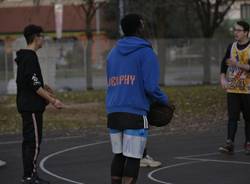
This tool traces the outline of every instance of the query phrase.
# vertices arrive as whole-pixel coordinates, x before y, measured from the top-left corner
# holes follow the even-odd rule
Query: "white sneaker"
[[[1,160],[0,161],[0,166],[2,166],[6,165],[6,162]]]
[[[158,166],[162,165],[162,163],[158,161],[156,161],[151,157],[149,155],[145,155],[147,156],[143,158],[140,160],[140,167],[160,167]]]

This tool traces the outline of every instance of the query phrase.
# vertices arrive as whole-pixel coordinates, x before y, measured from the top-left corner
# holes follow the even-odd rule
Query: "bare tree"
[[[161,71],[160,82],[163,86],[165,83],[165,65],[167,64],[166,55],[166,49],[167,43],[165,39],[172,35],[171,28],[175,27],[175,29],[184,29],[184,31],[189,33],[183,34],[185,37],[192,36],[198,37],[202,36],[206,38],[211,38],[214,34],[216,30],[221,24],[224,20],[225,16],[235,1],[236,0],[180,0],[176,1],[170,0],[127,0],[125,4],[125,12],[130,13],[135,12],[140,14],[148,20],[149,20],[149,32],[151,38],[157,38],[157,49],[160,62],[160,69]],[[205,84],[210,83],[211,79],[210,62],[210,48],[208,44],[209,39],[204,42],[204,54],[203,71],[204,69],[203,82]],[[176,14],[182,12],[182,22],[181,26],[176,23]],[[112,1],[116,3],[116,0]]]
[[[189,1],[195,3],[193,4],[197,13],[198,19],[200,20],[201,28],[203,35],[204,38],[212,38],[216,30],[221,24],[224,20],[225,16],[228,12],[233,4],[234,4],[235,0],[191,0],[192,1]],[[204,46],[204,50],[203,73],[204,73],[203,78],[203,83],[206,84],[210,84],[211,82],[210,53],[209,39],[205,39]]]
[[[82,0],[82,4],[80,6],[83,11],[85,23],[85,29],[87,40],[85,47],[86,49],[86,56],[87,60],[86,65],[86,78],[87,90],[92,90],[93,88],[93,81],[92,66],[91,57],[92,55],[91,50],[93,42],[93,36],[91,24],[96,13],[97,9],[98,9],[105,5],[108,2],[105,0]],[[40,0],[33,0],[33,4],[38,6],[40,4]]]
[[[214,34],[215,30],[219,27],[224,20],[225,15],[227,14],[233,4],[234,4],[235,0],[194,0],[194,5],[199,19],[201,24],[201,28],[203,33],[203,36],[206,38],[211,38]]]
[[[83,2],[80,6],[84,13],[85,21],[85,30],[87,39],[86,46],[86,56],[87,60],[86,73],[87,71],[86,76],[87,90],[92,90],[93,88],[93,81],[91,61],[91,51],[93,39],[93,36],[91,24],[96,13],[97,9],[101,8],[103,6],[108,2],[104,1],[88,0],[82,0]]]
[[[40,5],[40,0],[33,0],[33,5],[38,6]]]
[[[148,36],[153,38],[157,38],[156,43],[157,41],[157,48],[160,65],[160,85],[164,85],[165,83],[165,79],[166,57],[166,44],[165,39],[167,35],[168,22],[166,20],[167,15],[168,17],[169,10],[173,4],[177,3],[176,2],[171,0],[157,0],[157,2],[154,0],[146,0],[148,1],[140,0],[129,0],[127,11],[140,13],[148,22],[147,30],[147,34]]]

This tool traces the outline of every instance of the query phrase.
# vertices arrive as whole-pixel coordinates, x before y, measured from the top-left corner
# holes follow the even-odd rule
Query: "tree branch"
[[[201,27],[204,35],[206,37],[211,37],[214,33],[215,31],[223,21],[225,16],[230,9],[233,4],[234,4],[235,0],[224,0],[226,1],[220,0],[214,0],[214,2],[213,2],[210,0],[195,0],[194,3],[196,7],[196,11],[199,19],[201,23]],[[223,10],[219,9],[221,8],[225,8]]]

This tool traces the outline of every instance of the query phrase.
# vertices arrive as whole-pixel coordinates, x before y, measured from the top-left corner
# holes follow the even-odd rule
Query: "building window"
[[[250,4],[242,4],[241,7],[241,18],[243,19],[250,18]]]

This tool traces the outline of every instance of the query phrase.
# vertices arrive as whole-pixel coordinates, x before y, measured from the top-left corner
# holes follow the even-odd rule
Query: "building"
[[[59,63],[59,65],[65,61],[64,58],[67,53],[72,52],[73,45],[80,44],[83,48],[78,52],[86,54],[86,49],[85,47],[88,42],[86,32],[86,19],[83,7],[82,0],[4,0],[0,0],[0,20],[1,24],[0,29],[0,73],[3,72],[5,77],[3,86],[13,86],[14,82],[13,78],[8,76],[13,70],[15,76],[15,65],[13,65],[13,60],[16,50],[24,47],[25,43],[23,39],[21,39],[23,30],[24,27],[29,24],[35,24],[44,27],[46,38],[51,41],[47,44],[46,44],[40,53],[41,66],[46,73],[44,76],[51,85],[55,87],[55,65]],[[104,8],[96,9],[96,15],[95,13],[92,19],[90,28],[93,35],[91,61],[92,65],[97,68],[103,69],[104,54],[110,47],[110,40],[106,34],[117,27],[114,22],[105,20],[104,12]],[[61,26],[62,34],[61,45],[53,41],[58,38],[56,26],[57,25],[56,20],[61,18],[62,22]],[[55,6],[58,4],[63,6],[62,17],[56,15]],[[84,72],[82,68],[75,66],[75,68]],[[82,59],[80,62],[86,65],[86,61]],[[0,79],[0,87],[3,89],[7,87],[1,87],[1,77]],[[103,2],[99,0],[95,3]]]
[[[82,3],[82,0],[64,0],[60,1],[50,0],[46,0],[40,1],[39,6],[33,3],[39,1],[31,0],[3,0],[0,3],[0,21],[2,24],[0,28],[0,39],[10,38],[15,36],[21,34],[25,25],[30,24],[36,24],[42,26],[46,32],[51,34],[53,37],[56,30],[55,19],[56,19],[55,6],[56,2],[61,2],[63,5],[63,9],[62,26],[63,36],[84,36],[86,27],[85,22],[86,24],[85,14],[83,8],[81,7]],[[103,19],[103,8],[97,10],[99,16],[93,16],[92,23],[91,27],[94,32],[103,33],[109,28],[112,27],[109,22]]]
[[[250,0],[236,0],[236,2],[232,5],[231,9],[228,13],[226,17],[228,19],[249,19],[250,17]]]

